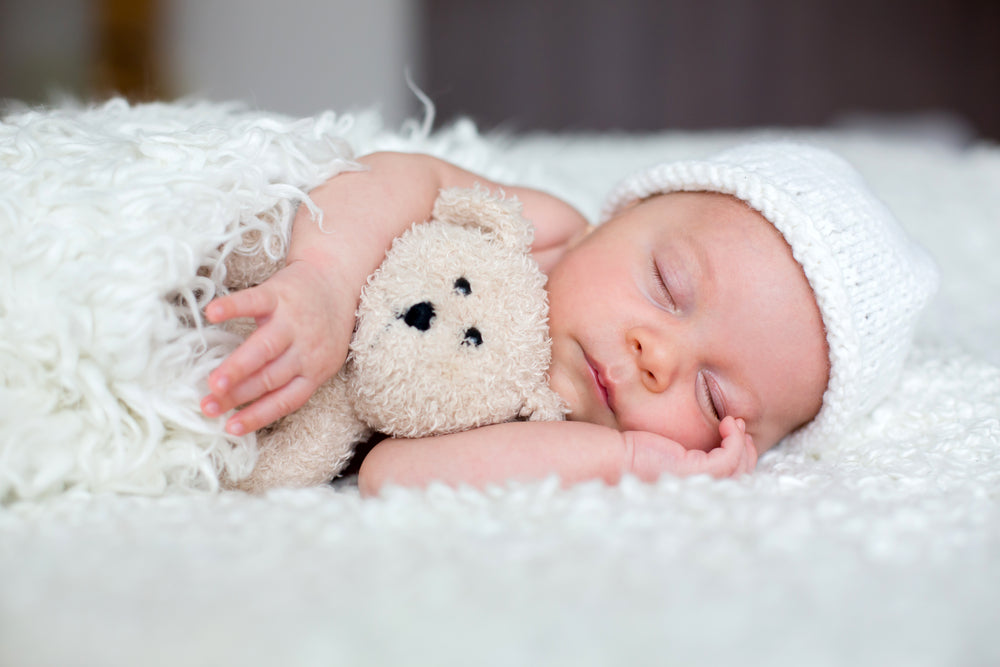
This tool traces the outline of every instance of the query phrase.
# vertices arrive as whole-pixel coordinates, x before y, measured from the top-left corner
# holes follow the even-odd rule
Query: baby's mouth
[[[613,408],[611,407],[608,388],[604,383],[602,379],[601,374],[594,362],[586,355],[584,355],[594,384],[596,394],[603,405],[613,412]]]

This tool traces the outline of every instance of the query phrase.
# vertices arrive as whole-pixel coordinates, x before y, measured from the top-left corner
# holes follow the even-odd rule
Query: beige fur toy
[[[417,437],[448,433],[515,419],[558,420],[565,415],[564,403],[546,384],[551,351],[548,335],[545,278],[529,254],[533,227],[521,216],[519,203],[498,198],[481,189],[442,190],[429,222],[417,224],[396,240],[362,292],[354,336],[347,362],[339,374],[323,385],[303,407],[258,434],[259,458],[250,476],[233,484],[250,492],[285,486],[308,486],[328,482],[347,465],[355,446],[377,432],[398,437]],[[226,265],[233,284],[246,285],[260,282],[279,267],[259,255],[231,254]]]

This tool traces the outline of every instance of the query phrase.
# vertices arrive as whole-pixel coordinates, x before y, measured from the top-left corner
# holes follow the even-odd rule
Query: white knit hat
[[[761,213],[785,238],[813,290],[824,323],[829,350],[830,375],[820,411],[811,422],[788,437],[785,441],[829,442],[845,431],[853,420],[874,408],[897,383],[921,311],[937,288],[937,269],[925,250],[908,237],[885,205],[875,197],[852,166],[826,150],[794,142],[744,144],[704,160],[664,163],[642,171],[619,184],[610,194],[602,216],[606,221],[637,200],[672,191],[709,191],[733,195]]]

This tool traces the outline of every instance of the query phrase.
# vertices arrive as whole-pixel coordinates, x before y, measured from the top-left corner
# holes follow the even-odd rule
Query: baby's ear
[[[500,243],[526,252],[530,250],[533,239],[533,225],[522,216],[522,204],[516,199],[507,199],[502,196],[493,195],[485,188],[478,186],[474,188],[450,188],[441,190],[435,204],[432,217],[437,220],[466,227],[478,228],[497,239]]]

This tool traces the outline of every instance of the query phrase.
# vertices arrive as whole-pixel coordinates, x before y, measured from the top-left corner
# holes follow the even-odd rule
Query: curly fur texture
[[[239,482],[237,487],[256,492],[280,486],[310,486],[328,481],[346,466],[356,445],[376,433],[409,438],[449,433],[514,419],[561,420],[566,412],[562,400],[548,386],[547,370],[551,360],[545,278],[530,254],[533,227],[521,215],[520,203],[493,196],[483,189],[449,189],[439,195],[430,221],[417,224],[397,239],[362,292],[348,364],[303,407],[259,434],[260,457],[251,475]],[[227,259],[231,273],[260,281],[277,269],[253,255],[233,254]]]
[[[135,106],[116,100],[94,107],[27,111],[6,116],[0,124],[0,305],[0,502],[48,496],[70,489],[158,494],[168,490],[216,490],[219,474],[244,476],[255,460],[254,438],[233,439],[225,434],[220,420],[205,420],[197,405],[208,373],[239,341],[233,334],[201,324],[200,310],[222,288],[224,258],[255,229],[258,246],[244,250],[279,256],[297,201],[308,201],[305,193],[337,172],[358,167],[342,137],[350,120],[330,113],[299,121],[215,104],[154,104]]]

